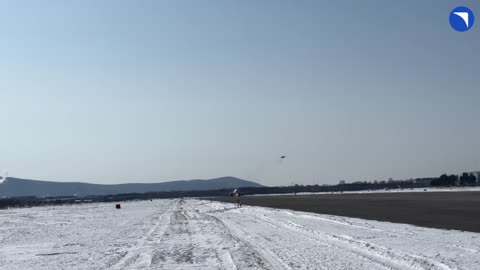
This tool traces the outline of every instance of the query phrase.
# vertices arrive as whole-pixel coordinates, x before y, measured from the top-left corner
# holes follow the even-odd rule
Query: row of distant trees
[[[478,185],[479,183],[477,177],[472,173],[462,173],[460,176],[452,174],[451,175],[443,174],[438,178],[433,180],[432,179],[431,185],[434,186],[458,186],[456,185],[465,186],[471,186]]]
[[[359,181],[355,182],[349,184],[344,181],[340,181],[337,186],[340,187],[345,185],[348,186],[354,185],[357,187],[360,185],[362,189],[380,189],[403,188],[426,187],[431,186],[436,187],[445,186],[443,187],[462,186],[475,186],[480,185],[479,179],[472,173],[467,173],[465,172],[460,175],[450,174],[451,175],[443,174],[437,178],[422,178],[407,180],[395,180],[383,181],[363,182]]]

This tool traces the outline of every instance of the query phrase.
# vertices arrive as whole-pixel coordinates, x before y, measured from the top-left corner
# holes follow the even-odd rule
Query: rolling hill
[[[108,185],[77,182],[60,182],[33,180],[9,177],[0,184],[0,197],[8,197],[31,196],[41,197],[52,196],[72,196],[103,195],[127,193],[140,193],[164,191],[185,191],[212,190],[247,187],[262,187],[257,183],[233,177],[225,177],[203,180],[204,179],[184,180],[156,183],[133,183]]]

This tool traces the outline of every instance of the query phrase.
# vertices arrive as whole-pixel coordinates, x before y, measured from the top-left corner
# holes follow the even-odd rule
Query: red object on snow
[[[121,205],[120,204],[116,204],[116,209],[121,209]]]

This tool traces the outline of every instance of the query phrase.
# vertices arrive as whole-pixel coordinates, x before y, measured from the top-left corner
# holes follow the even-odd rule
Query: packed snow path
[[[474,233],[423,228],[414,226],[300,212],[253,207],[238,208],[231,204],[197,200],[157,200],[123,203],[120,210],[114,209],[113,203],[0,210],[0,269],[408,269],[480,269],[480,234]]]

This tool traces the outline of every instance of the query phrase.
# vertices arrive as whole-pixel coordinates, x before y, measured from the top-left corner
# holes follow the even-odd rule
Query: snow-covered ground
[[[326,269],[330,270],[341,269],[480,269],[480,234],[465,232],[423,228],[410,225],[381,222],[350,218],[247,206],[239,208],[229,204],[191,199],[193,200],[160,200],[122,203],[122,209],[116,211],[113,204],[91,204],[55,207],[41,207],[22,209],[0,210],[0,269]]]

